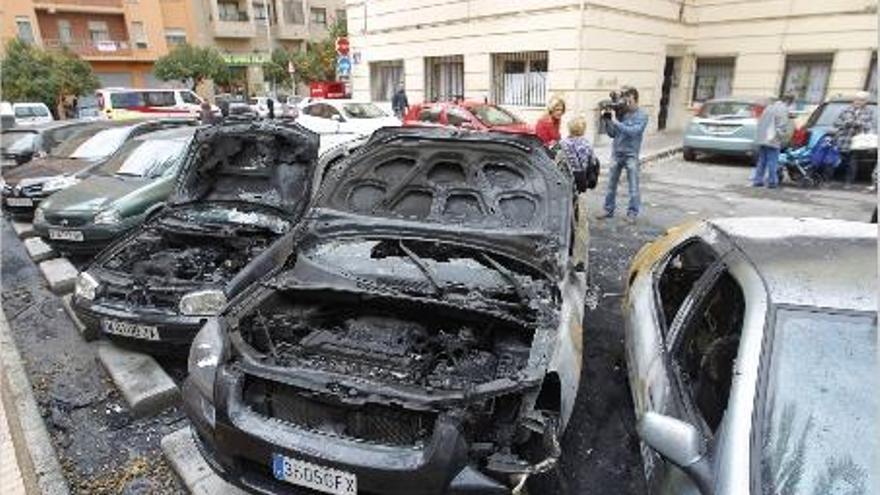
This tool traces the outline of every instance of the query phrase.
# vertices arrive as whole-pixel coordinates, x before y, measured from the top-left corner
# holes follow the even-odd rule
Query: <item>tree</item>
[[[336,60],[335,41],[337,37],[347,36],[346,23],[338,21],[330,28],[328,37],[321,41],[313,43],[307,43],[305,51],[296,53],[292,59],[295,67],[297,81],[308,83],[319,81],[334,80],[336,73]]]
[[[286,86],[290,84],[291,79],[291,75],[288,71],[288,63],[293,61],[293,57],[291,53],[282,48],[276,48],[272,53],[269,61],[263,64],[264,79],[273,81],[278,85]]]
[[[67,98],[84,94],[95,90],[100,84],[90,65],[75,54],[65,49],[60,52],[48,52],[17,40],[13,40],[8,43],[4,59],[0,63],[3,69],[2,88],[4,98],[13,101],[39,101],[54,109],[59,117],[64,117],[63,107]]]
[[[185,43],[176,47],[173,51],[157,60],[154,67],[154,72],[158,78],[164,81],[173,80],[178,80],[184,83],[190,82],[193,90],[205,79],[226,79],[228,70],[225,60],[217,49],[213,47],[197,47]]]

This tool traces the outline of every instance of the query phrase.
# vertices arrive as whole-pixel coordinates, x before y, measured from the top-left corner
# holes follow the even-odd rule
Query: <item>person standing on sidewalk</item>
[[[794,93],[785,93],[782,98],[765,108],[758,122],[756,143],[758,147],[756,155],[756,163],[752,181],[753,187],[764,187],[766,174],[766,187],[773,189],[777,188],[779,179],[778,172],[778,166],[780,151],[788,127],[789,107],[794,101]]]
[[[407,96],[406,97],[404,82],[399,82],[398,89],[392,97],[392,109],[396,117],[402,121],[409,108]]]
[[[566,105],[564,100],[560,97],[554,95],[550,100],[547,106],[547,114],[542,117],[536,122],[535,131],[536,135],[544,144],[547,148],[551,148],[559,142],[561,138],[560,128],[561,126],[561,119],[566,110]]]
[[[840,152],[840,167],[845,167],[845,187],[851,187],[856,175],[858,166],[855,160],[853,160],[851,148],[853,138],[856,134],[875,132],[874,111],[866,105],[871,94],[861,91],[856,94],[852,104],[842,111],[834,123],[834,131],[836,143]]]
[[[615,212],[617,187],[623,169],[627,170],[629,201],[627,212],[627,217],[630,222],[634,222],[640,211],[639,171],[640,165],[639,159],[640,151],[648,119],[647,115],[639,108],[638,101],[639,97],[637,89],[631,87],[624,87],[621,95],[624,105],[619,115],[612,112],[602,113],[605,129],[609,137],[613,138],[611,163],[609,173],[609,182],[604,204],[604,213],[596,218],[601,219],[613,218]]]

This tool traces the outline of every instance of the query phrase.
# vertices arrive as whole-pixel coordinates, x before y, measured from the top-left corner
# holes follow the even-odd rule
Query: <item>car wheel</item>
[[[685,161],[692,161],[696,160],[696,153],[693,149],[689,148],[684,148],[683,151],[683,157]]]

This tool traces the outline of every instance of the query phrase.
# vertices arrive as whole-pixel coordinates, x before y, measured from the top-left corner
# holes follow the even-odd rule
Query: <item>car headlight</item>
[[[96,279],[87,272],[81,272],[78,276],[75,285],[75,296],[86,299],[91,301],[95,299],[97,290],[100,284]]]
[[[34,212],[33,223],[45,223],[45,215],[44,211],[41,207],[37,207]]]
[[[42,192],[47,193],[55,192],[72,186],[78,183],[80,181],[76,177],[68,176],[61,176],[59,177],[54,177],[43,183]]]
[[[204,315],[209,316],[218,314],[222,308],[226,305],[227,301],[225,294],[220,290],[202,290],[189,293],[183,296],[180,301],[179,306],[180,312],[185,315],[192,316],[197,316]]]
[[[100,212],[95,216],[94,221],[95,224],[106,225],[115,225],[121,223],[121,215],[119,211],[115,209],[108,209]]]
[[[188,362],[188,369],[189,377],[196,388],[204,397],[213,399],[214,382],[216,371],[222,357],[223,347],[223,339],[217,319],[211,319],[203,326],[194,339],[189,351]]]

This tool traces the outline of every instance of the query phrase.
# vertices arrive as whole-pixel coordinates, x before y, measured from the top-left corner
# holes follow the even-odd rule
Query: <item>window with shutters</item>
[[[547,100],[546,96],[548,87],[548,51],[535,51],[533,52],[505,53],[497,53],[492,55],[492,74],[493,78],[492,99],[494,103],[506,105],[541,107],[545,105]]]

